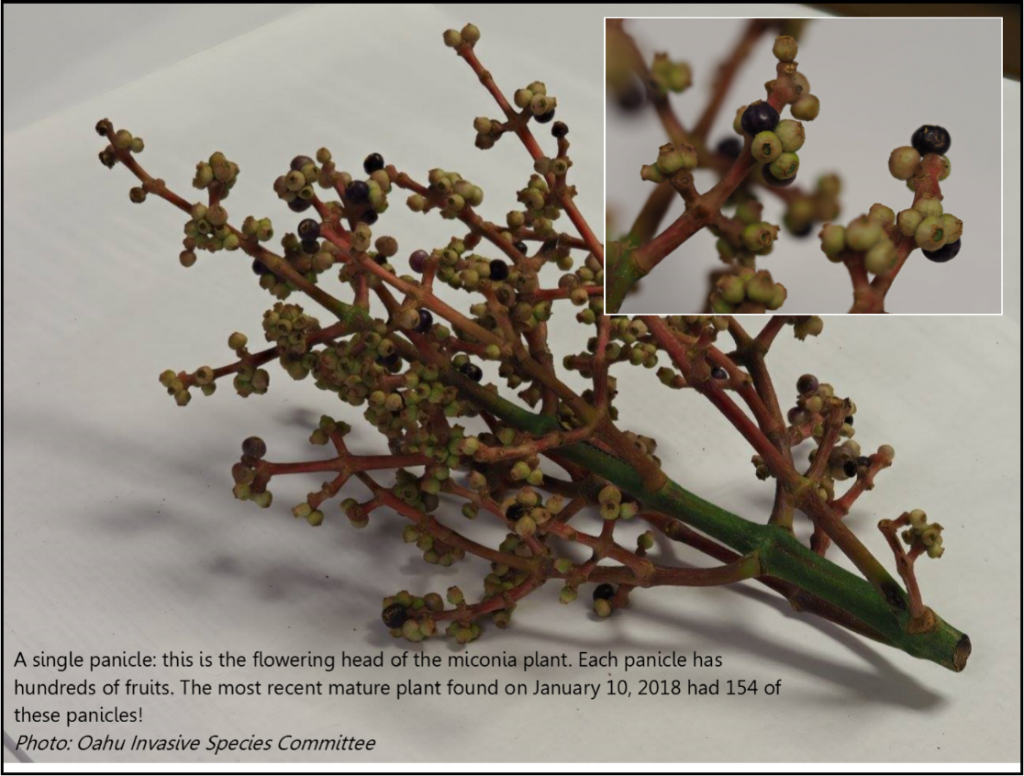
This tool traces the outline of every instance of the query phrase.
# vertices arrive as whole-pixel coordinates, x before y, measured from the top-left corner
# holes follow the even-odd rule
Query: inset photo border
[[[614,314],[859,314],[1002,315],[1002,230],[1003,137],[1002,18],[848,18],[764,19],[760,18],[606,18],[605,184],[607,224],[606,312]]]

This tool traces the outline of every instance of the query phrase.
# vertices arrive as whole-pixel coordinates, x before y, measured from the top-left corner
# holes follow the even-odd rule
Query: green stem
[[[971,644],[968,637],[936,616],[926,629],[913,625],[908,606],[896,612],[870,583],[806,548],[784,528],[751,522],[703,500],[671,481],[655,491],[646,490],[641,476],[622,460],[587,443],[577,443],[557,450],[559,458],[581,466],[633,495],[648,509],[667,514],[710,536],[744,555],[756,554],[761,566],[761,574],[791,584],[853,616],[889,644],[915,657],[931,661],[955,671],[963,671],[971,652]],[[472,399],[505,422],[535,434],[552,432],[558,428],[558,420],[524,410],[473,384],[465,386]],[[907,598],[901,588],[896,594]]]
[[[612,314],[618,313],[626,297],[636,284],[647,274],[636,262],[633,258],[634,249],[623,243],[611,243],[605,273],[606,277],[605,302],[607,311]]]

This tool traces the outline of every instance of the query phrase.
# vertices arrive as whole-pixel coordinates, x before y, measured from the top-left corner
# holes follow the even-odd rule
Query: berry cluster
[[[183,406],[197,387],[209,396],[227,378],[244,397],[266,393],[272,361],[294,380],[307,380],[350,413],[356,407],[384,452],[357,454],[351,446],[367,440],[342,421],[325,414],[308,438],[316,456],[290,464],[271,460],[264,440],[248,438],[232,471],[235,498],[269,509],[277,477],[322,475],[325,481],[291,509],[293,518],[321,531],[340,515],[356,530],[389,515],[404,520],[396,534],[430,566],[484,563],[481,597],[471,603],[459,588],[418,596],[404,590],[383,600],[381,616],[392,635],[415,643],[441,633],[463,645],[481,637],[485,623],[507,628],[521,601],[556,580],[567,605],[592,588],[593,612],[601,619],[626,610],[635,591],[661,586],[704,587],[757,579],[810,611],[957,670],[969,654],[961,633],[926,613],[916,583],[903,590],[840,521],[893,457],[884,448],[865,462],[852,442],[854,406],[814,379],[802,381],[798,405],[788,420],[781,414],[765,361],[776,336],[789,326],[798,339],[822,333],[821,318],[774,318],[754,337],[737,318],[722,316],[603,316],[604,248],[576,206],[565,125],[555,124],[556,154],[545,156],[530,128],[547,90],[530,85],[529,116],[512,108],[474,53],[479,31],[471,25],[444,38],[491,91],[533,158],[532,178],[518,196],[524,206],[496,224],[482,214],[482,192],[461,175],[434,169],[423,184],[374,153],[364,159],[365,181],[335,170],[330,152],[296,159],[277,194],[305,216],[283,239],[280,256],[268,247],[274,226],[252,216],[237,230],[228,222],[218,182],[201,212],[144,171],[129,147],[118,147],[112,125],[103,124],[115,163],[127,167],[148,190],[216,230],[207,240],[225,240],[254,261],[264,287],[280,298],[262,319],[268,350],[251,352],[247,335],[237,331],[227,341],[237,360],[227,366],[160,375],[163,386]],[[696,497],[666,475],[656,441],[622,426],[618,372],[627,365],[654,371],[663,384],[707,398],[756,450],[764,473],[780,490],[768,525],[738,517]],[[459,229],[442,248],[413,250],[399,275],[399,242],[373,224],[391,187],[421,198],[413,209],[439,214]],[[781,305],[786,291],[752,268],[744,268],[724,288],[734,310]],[[763,255],[779,234],[748,201],[749,222],[722,223],[721,231],[753,255]],[[549,336],[556,309],[567,313],[571,303],[586,345],[557,364]],[[706,553],[722,565],[698,569],[650,555],[657,533]],[[501,539],[472,538],[444,507],[457,502],[466,521],[489,520]],[[798,510],[813,520],[816,537],[809,547],[797,540],[793,525]],[[856,564],[861,577],[821,559],[831,542]],[[661,162],[685,191],[678,156],[687,144],[674,144]],[[809,471],[797,468],[792,448],[811,439],[816,445]],[[438,298],[439,282],[471,297],[463,304]],[[314,316],[288,297],[297,294],[323,309]],[[327,272],[336,267],[344,299],[328,286]],[[313,185],[337,193],[335,201],[324,201]],[[559,215],[572,225],[571,233],[555,229]],[[631,531],[624,523],[640,521],[649,530]],[[836,483],[857,478],[842,496]],[[557,285],[547,279],[552,264],[559,272]],[[484,367],[498,376],[485,382]]]
[[[660,149],[657,161],[652,165],[644,165],[641,170],[641,179],[656,183],[661,183],[676,173],[682,170],[694,170],[698,164],[698,156],[697,151],[694,147],[687,145],[677,145],[671,143],[663,145]]]
[[[933,559],[941,558],[945,550],[943,544],[943,527],[938,524],[930,524],[927,515],[923,510],[915,510],[910,512],[908,518],[910,525],[901,535],[904,541],[909,547],[919,543],[925,548],[929,557]]]
[[[717,280],[715,290],[712,294],[710,301],[713,312],[717,315],[763,313],[767,310],[779,310],[783,305],[787,297],[787,289],[782,285],[774,282],[770,272],[765,270],[757,271],[751,268],[744,268],[733,274],[725,274]]]
[[[667,92],[681,93],[692,87],[692,74],[690,66],[686,63],[672,60],[666,52],[655,53],[651,68],[652,84],[663,94]]]

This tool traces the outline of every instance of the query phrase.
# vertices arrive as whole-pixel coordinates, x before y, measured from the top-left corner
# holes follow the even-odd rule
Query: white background
[[[420,593],[459,584],[476,593],[481,564],[450,572],[426,566],[399,540],[400,519],[382,515],[360,533],[335,511],[317,532],[287,514],[318,479],[282,483],[276,508],[264,513],[231,500],[229,469],[243,437],[259,432],[282,461],[308,457],[310,424],[325,410],[354,421],[357,450],[383,449],[354,413],[275,373],[270,396],[243,402],[226,389],[181,411],[164,395],[154,379],[161,370],[229,359],[223,339],[237,328],[254,334],[266,302],[239,255],[208,258],[190,273],[176,265],[181,217],[161,203],[130,206],[126,173],[100,168],[92,125],[104,115],[146,137],[145,164],[185,194],[194,162],[220,147],[243,166],[242,180],[228,204],[234,214],[272,214],[281,230],[287,219],[269,185],[294,154],[329,144],[351,169],[372,149],[416,173],[435,166],[456,168],[487,189],[486,216],[500,218],[529,174],[526,153],[507,141],[484,157],[472,148],[471,118],[494,110],[464,65],[440,44],[440,31],[472,18],[485,32],[478,53],[508,91],[540,76],[560,99],[559,115],[571,125],[581,210],[601,219],[601,90],[591,86],[602,67],[601,16],[548,5],[544,25],[492,9],[407,8],[385,25],[386,42],[350,31],[381,29],[380,10],[332,7],[307,10],[94,96],[4,136],[3,604],[4,730],[9,734],[66,735],[60,730],[14,724],[13,679],[53,679],[10,670],[17,652],[346,652],[401,651],[379,625],[380,598],[405,586]],[[1020,612],[1020,337],[1017,323],[996,319],[831,320],[825,338],[805,345],[782,339],[773,363],[783,391],[810,369],[856,400],[861,442],[897,446],[898,463],[850,519],[879,554],[885,550],[873,524],[920,505],[947,527],[949,553],[921,570],[926,600],[974,639],[975,654],[967,671],[958,676],[801,617],[754,585],[709,591],[656,590],[637,596],[633,610],[599,623],[581,606],[561,608],[552,585],[518,610],[514,627],[472,645],[476,654],[701,652],[723,655],[722,671],[649,672],[644,678],[784,680],[782,699],[651,699],[649,703],[569,700],[417,701],[158,699],[148,703],[142,725],[85,726],[74,734],[210,736],[353,735],[378,739],[372,762],[512,762],[1007,761],[1019,758]],[[771,493],[753,478],[746,446],[697,396],[670,394],[648,373],[626,371],[621,376],[623,425],[659,437],[667,467],[685,486],[754,520],[766,517]],[[450,227],[393,209],[382,222],[407,251],[446,239]],[[384,674],[231,674],[235,681],[400,680],[405,675]],[[507,672],[501,681],[594,681],[608,672]],[[573,325],[554,325],[557,355],[582,347]],[[221,672],[159,671],[155,678],[174,683],[187,676],[218,683]],[[439,640],[421,649],[446,657],[452,648]],[[449,673],[422,671],[414,679],[446,681]],[[51,707],[76,708],[66,697]]]
[[[999,20],[918,20],[827,19],[809,23],[801,40],[798,60],[822,106],[819,118],[805,124],[808,139],[802,151],[798,185],[811,192],[822,173],[838,172],[843,182],[839,223],[847,223],[880,201],[898,212],[912,203],[912,194],[888,173],[888,156],[895,147],[909,144],[912,132],[925,122],[946,125],[952,136],[952,175],[943,185],[945,209],[965,221],[964,249],[954,262],[937,266],[916,252],[895,283],[886,303],[889,313],[998,314],[1001,310],[1001,174],[1019,167],[1001,166],[1001,30]],[[669,97],[684,126],[693,127],[707,102],[715,68],[742,33],[743,20],[637,19],[627,23],[646,57],[659,50],[691,64],[695,85],[684,94]],[[817,226],[808,238],[796,238],[783,231],[773,254],[758,262],[790,291],[784,311],[791,314],[845,313],[852,303],[851,285],[845,267],[830,264],[820,250]],[[618,229],[627,230],[654,185],[639,179],[640,166],[652,163],[666,135],[652,110],[625,115],[612,104],[608,107],[607,166],[608,203]],[[630,312],[687,313],[705,309],[710,271],[721,268],[713,236],[703,231],[660,264],[623,308]],[[776,63],[768,34],[740,70],[712,132],[711,143],[736,135],[731,127],[737,108],[765,95],[763,84],[774,76]],[[1008,126],[1006,148],[1018,147],[1020,84],[1006,84]],[[785,210],[782,201],[762,190],[766,221],[781,224]],[[697,173],[697,188],[706,191],[717,181],[712,173]],[[670,211],[665,226],[683,212],[681,199]],[[1019,252],[1006,251],[1007,260],[1016,264]]]

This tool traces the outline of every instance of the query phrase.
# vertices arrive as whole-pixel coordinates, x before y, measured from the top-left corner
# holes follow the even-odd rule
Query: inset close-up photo
[[[1019,281],[1006,283],[1006,316],[830,314],[1000,310],[1000,85],[1006,98],[1006,251],[1019,256],[1020,83],[1001,80],[992,22],[699,19],[609,22],[610,6],[264,5],[257,6],[193,5],[4,5],[3,314],[3,772],[612,773],[807,771],[853,773],[864,762],[892,771],[1020,773],[1021,493]],[[765,16],[824,13],[814,7],[774,6]]]
[[[609,259],[605,275],[608,312],[660,314],[753,314],[778,311],[788,314],[1000,314],[1002,310],[1002,31],[1000,19],[609,19],[606,23],[606,198]]]

